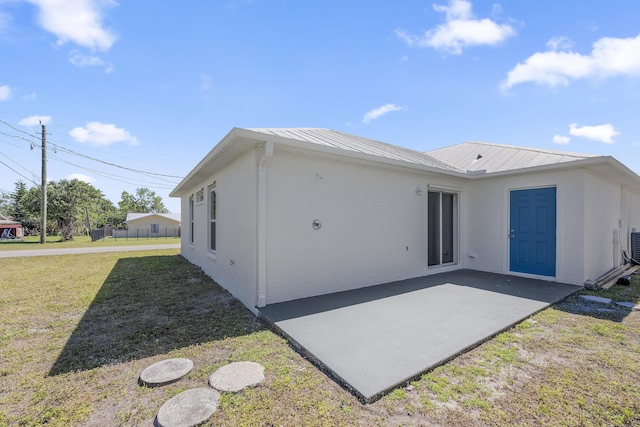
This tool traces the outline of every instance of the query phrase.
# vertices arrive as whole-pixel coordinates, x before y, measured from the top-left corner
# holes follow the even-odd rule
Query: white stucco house
[[[113,235],[117,238],[145,238],[168,237],[180,237],[181,215],[174,213],[142,213],[128,212],[125,221],[127,225],[127,230],[114,230]]]
[[[424,153],[326,129],[233,129],[210,151],[170,194],[181,199],[183,225],[181,254],[203,270],[255,312],[257,307],[289,300],[374,285],[456,269],[468,269],[530,277],[578,285],[598,277],[623,263],[623,251],[629,251],[630,233],[640,229],[640,176],[612,157],[471,142]]]

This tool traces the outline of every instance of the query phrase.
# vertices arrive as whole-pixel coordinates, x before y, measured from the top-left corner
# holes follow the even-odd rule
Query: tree
[[[0,191],[0,214],[21,222],[27,229],[29,224],[25,224],[27,215],[26,200],[27,195],[29,191],[26,185],[23,181],[17,181],[13,192],[4,191]]]
[[[71,240],[78,231],[88,231],[87,216],[92,217],[96,223],[104,222],[101,217],[107,212],[115,210],[112,203],[105,198],[103,193],[89,184],[78,179],[53,181],[49,184],[48,197],[48,212],[47,219],[56,222],[58,230],[62,235],[63,240]]]
[[[13,191],[10,195],[10,204],[8,213],[14,220],[22,222],[26,216],[24,205],[24,198],[28,191],[26,184],[20,180],[15,183],[14,193]]]
[[[124,190],[121,195],[121,200],[118,204],[121,212],[125,217],[128,212],[142,213],[168,213],[169,211],[164,205],[161,197],[156,195],[155,192],[147,188],[137,188],[135,194],[131,194]]]
[[[61,233],[63,240],[71,240],[77,233],[84,234],[88,232],[90,221],[92,229],[110,224],[114,224],[113,219],[117,217],[118,212],[112,202],[105,198],[104,194],[90,184],[74,179],[68,180],[52,181],[48,183],[47,212],[47,234]],[[32,229],[39,229],[41,197],[41,188],[37,186],[28,190],[22,198],[22,205],[24,209],[24,214],[23,224]]]
[[[25,229],[25,233],[29,235],[34,233],[40,229],[40,217],[41,213],[40,209],[41,203],[41,187],[37,186],[28,189],[22,196],[20,200],[22,211],[22,216],[21,221]],[[51,223],[47,223],[47,235],[54,231]]]
[[[8,192],[4,190],[0,190],[0,215],[2,215],[6,217],[10,216],[11,209],[12,197],[11,193]]]
[[[63,240],[72,240],[74,235],[88,233],[90,228],[99,228],[106,225],[122,226],[128,212],[155,213],[169,213],[160,197],[147,188],[138,188],[134,194],[124,191],[118,209],[106,198],[102,192],[86,182],[74,179],[70,180],[51,181],[47,184],[48,188],[47,203],[47,235],[61,233]],[[36,186],[29,189],[23,181],[17,181],[14,192],[9,194],[0,192],[0,209],[5,209],[10,216],[21,221],[27,233],[39,231],[40,227],[41,203],[41,186]],[[4,196],[5,202],[4,206],[2,200]]]

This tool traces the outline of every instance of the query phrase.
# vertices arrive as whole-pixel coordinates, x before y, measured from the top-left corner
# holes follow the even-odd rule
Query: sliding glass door
[[[456,263],[457,259],[456,251],[457,249],[457,220],[458,212],[457,194],[440,191],[428,191],[428,265],[433,266]]]

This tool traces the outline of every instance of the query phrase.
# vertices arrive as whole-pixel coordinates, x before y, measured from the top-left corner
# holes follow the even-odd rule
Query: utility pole
[[[42,195],[41,202],[40,240],[40,244],[46,244],[46,229],[47,223],[46,219],[47,215],[47,178],[46,155],[46,125],[41,124],[42,128],[42,170],[41,174],[42,180],[41,190]]]

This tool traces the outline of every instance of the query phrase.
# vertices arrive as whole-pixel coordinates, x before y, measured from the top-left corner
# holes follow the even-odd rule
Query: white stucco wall
[[[628,228],[629,232],[633,231],[640,232],[640,191],[636,192],[630,191],[628,193]]]
[[[509,267],[509,195],[511,190],[556,186],[557,204],[556,247],[556,275],[553,279],[559,282],[582,285],[585,279],[584,266],[584,212],[582,208],[584,199],[584,170],[577,169],[567,171],[551,172],[478,180],[469,182],[465,206],[468,208],[464,216],[466,234],[461,259],[463,267],[477,270],[507,274],[511,274]]]
[[[459,179],[383,165],[377,165],[276,145],[274,154],[265,156],[265,144],[259,144],[195,185],[182,198],[182,256],[197,265],[251,309],[261,302],[268,304],[390,282],[458,268],[509,274],[509,198],[511,190],[554,186],[557,190],[556,276],[548,279],[578,285],[597,278],[613,267],[616,261],[613,244],[613,230],[619,228],[621,247],[626,247],[629,231],[634,227],[640,232],[640,192],[620,186],[616,181],[583,169],[574,169],[471,180]],[[458,255],[456,264],[443,267],[427,267],[427,194],[430,187],[458,194]],[[215,254],[208,251],[208,188],[215,180],[218,201],[217,250]],[[205,201],[195,205],[195,242],[189,243],[189,195],[194,194],[204,188]],[[311,225],[317,219],[323,225],[316,231]],[[266,287],[266,299],[262,301],[259,291]]]
[[[635,232],[640,233],[640,191],[628,191],[628,202],[627,204],[628,208],[628,212],[627,219],[628,217],[627,227],[628,233]],[[629,240],[631,236],[626,236],[627,242],[627,247],[629,251],[629,255],[631,256],[631,248]],[[640,261],[640,256],[636,260]]]
[[[283,152],[276,147],[276,152],[269,164],[267,174],[267,304],[299,298],[374,285],[427,274],[427,184],[461,188],[462,184],[454,180],[380,167],[374,167],[313,156],[303,156],[290,152]],[[312,227],[313,220],[319,220],[322,226],[318,231]]]
[[[588,251],[586,255],[586,268],[588,276],[594,280],[604,273],[624,263],[621,249],[629,249],[629,234],[635,223],[637,228],[640,205],[638,194],[628,190],[627,187],[590,172],[587,176],[586,225],[585,229]]]
[[[191,262],[199,266],[210,276],[228,290],[248,307],[254,307],[256,303],[256,159],[256,151],[252,150],[244,154],[212,176],[208,177],[192,188],[188,195],[181,198],[182,231],[181,254]],[[209,196],[206,188],[216,181],[217,211],[217,242],[215,255],[208,250],[208,214]],[[193,245],[189,241],[189,195],[194,194],[204,188],[204,202],[195,206],[195,235]]]

